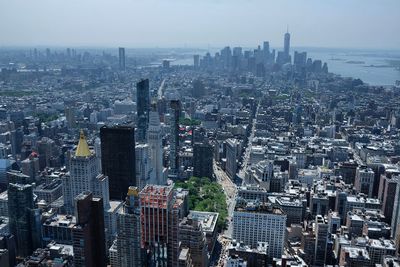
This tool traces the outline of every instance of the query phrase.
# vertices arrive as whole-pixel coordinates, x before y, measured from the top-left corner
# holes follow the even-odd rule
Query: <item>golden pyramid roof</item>
[[[80,131],[80,136],[77,148],[75,154],[76,157],[89,157],[91,154],[91,152],[87,143],[86,138],[84,134],[83,130]]]

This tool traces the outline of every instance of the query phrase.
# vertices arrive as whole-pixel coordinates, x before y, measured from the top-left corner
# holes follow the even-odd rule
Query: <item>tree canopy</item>
[[[181,188],[185,189],[189,191],[188,201],[189,203],[189,209],[198,211],[217,212],[219,213],[219,217],[217,223],[218,228],[222,229],[226,227],[226,220],[228,213],[227,209],[226,198],[221,185],[216,182],[212,181],[206,177],[198,178],[200,177],[191,177],[189,180],[175,183],[175,188]]]

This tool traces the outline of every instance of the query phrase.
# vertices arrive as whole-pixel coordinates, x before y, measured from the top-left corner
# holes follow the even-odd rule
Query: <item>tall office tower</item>
[[[83,192],[88,191],[92,192],[94,196],[103,198],[104,208],[108,210],[109,204],[109,184],[108,177],[100,173],[99,170],[98,160],[94,153],[90,150],[83,132],[81,130],[79,141],[74,155],[71,155],[69,162],[69,167],[70,175],[65,177],[63,186],[70,186],[70,191],[64,195],[64,203],[67,213],[72,213],[75,197]],[[65,180],[70,179],[70,182]]]
[[[137,90],[137,134],[138,142],[145,142],[149,120],[150,104],[149,85],[149,81],[148,79],[144,79],[142,80],[136,84]]]
[[[322,266],[326,263],[327,247],[328,243],[329,227],[323,216],[319,215],[316,216],[315,228],[316,240],[315,239],[316,245],[315,244],[314,264],[317,266]]]
[[[70,128],[75,128],[76,126],[76,119],[75,108],[73,107],[68,107],[66,108],[65,109],[65,115],[67,123],[67,126]]]
[[[125,202],[122,207],[118,210],[117,217],[117,227],[118,231],[117,242],[117,253],[119,262],[117,267],[138,267],[142,266],[142,258],[140,220],[139,191],[137,187],[129,187],[127,197]]]
[[[276,55],[276,50],[274,49],[272,49],[272,51],[270,55],[270,61],[272,64],[275,63]]]
[[[242,58],[243,56],[242,47],[234,47],[232,52],[233,54],[233,56],[235,56],[239,58]]]
[[[147,144],[137,144],[135,149],[136,169],[136,176],[137,186],[140,190],[147,184],[156,184],[151,179],[151,168],[149,156],[149,145]]]
[[[189,214],[188,217],[183,218],[179,225],[179,241],[182,247],[186,247],[189,248],[191,257],[193,262],[193,266],[204,267],[208,267],[208,256],[207,243],[204,235],[202,229],[200,222],[196,218],[192,218]]]
[[[99,172],[102,173],[101,166],[101,142],[99,137],[96,137],[95,141],[94,142],[94,149],[98,164]]]
[[[121,47],[119,49],[119,68],[120,70],[124,70],[126,69],[125,62],[125,48]]]
[[[271,63],[270,50],[269,42],[268,41],[264,41],[263,44],[263,61],[264,65]]]
[[[237,170],[237,161],[238,149],[239,144],[237,139],[233,139],[231,138],[226,140],[226,170],[228,175],[231,179],[235,179]]]
[[[33,188],[31,184],[18,184],[10,183],[8,186],[8,203],[9,225],[10,233],[15,236],[16,244],[16,251],[17,257],[25,257],[31,255],[32,252],[41,245],[40,216],[39,210],[34,209]]]
[[[55,142],[51,139],[47,137],[43,137],[41,140],[37,141],[38,154],[39,158],[39,162],[40,170],[44,170],[45,167],[50,167],[59,166],[58,155],[57,148]]]
[[[287,31],[284,36],[284,54],[285,54],[287,58],[289,58],[290,50],[290,35],[288,31]]]
[[[4,234],[0,234],[0,250],[7,251],[8,261],[2,262],[0,259],[0,263],[1,263],[5,263],[2,265],[0,264],[0,266],[10,267],[15,266],[16,266],[16,249],[15,238],[12,234],[8,233],[2,233]]]
[[[243,55],[242,51],[242,47],[234,47],[233,50],[233,54],[232,59],[231,66],[233,70],[239,70],[241,68],[242,64],[242,59]]]
[[[294,53],[294,57],[293,64],[298,68],[305,67],[306,65],[307,57],[307,53],[305,52],[299,52],[295,51]]]
[[[147,185],[139,193],[140,202],[141,234],[141,242],[142,248],[147,252],[145,266],[176,266],[179,254],[179,233],[178,229],[180,220],[187,214],[187,191],[175,191],[172,186],[165,186]]]
[[[193,175],[197,177],[207,177],[211,179],[213,174],[213,149],[211,145],[208,143],[204,142],[202,143],[195,143],[193,147]]]
[[[382,210],[385,217],[385,221],[390,224],[392,221],[393,209],[396,196],[396,192],[399,180],[400,180],[400,176],[398,175],[390,177],[384,176],[381,178],[381,182],[379,190],[379,199],[382,203]]]
[[[171,123],[170,128],[171,129],[170,136],[170,147],[169,164],[170,170],[169,175],[172,179],[176,179],[178,177],[179,169],[179,133],[179,121],[181,110],[181,104],[179,100],[171,100],[170,105],[171,120],[170,123]]]
[[[265,55],[269,55],[270,51],[269,41],[268,43],[268,41],[264,41],[263,44],[263,50]]]
[[[74,266],[95,267],[106,267],[106,256],[104,224],[104,215],[102,199],[93,197],[91,192],[85,192],[78,195],[75,199],[75,209],[76,223],[72,230],[72,234],[74,257]]]
[[[286,222],[287,216],[281,209],[273,206],[268,203],[252,202],[241,201],[236,204],[233,216],[233,239],[239,242],[244,242],[245,245],[253,246],[253,247],[257,246],[257,242],[268,242],[268,254],[272,257],[281,258],[283,252],[285,241]]]
[[[199,55],[195,55],[193,56],[194,60],[194,68],[197,69],[199,68],[200,64],[200,57]]]
[[[150,154],[150,160],[152,172],[150,180],[155,184],[162,185],[166,184],[164,171],[163,160],[163,152],[162,137],[160,119],[158,112],[155,110],[150,111],[149,120],[149,127],[147,137],[147,141],[149,146]]]
[[[74,198],[81,193],[87,191],[92,191],[94,178],[99,173],[96,159],[94,155],[90,150],[83,131],[81,131],[77,147],[74,155],[71,155],[69,169],[73,187],[72,190],[73,199]]]
[[[125,197],[129,186],[136,186],[135,150],[134,127],[127,125],[117,125],[113,126],[104,126],[100,129],[101,149],[102,159],[101,157],[102,167],[102,172],[109,177],[109,185],[110,199],[121,200]]]
[[[358,167],[356,171],[355,184],[354,184],[357,191],[365,194],[369,197],[372,197],[373,191],[374,179],[375,175],[373,170],[369,168],[365,167],[361,166],[363,167]]]
[[[232,51],[230,47],[228,46],[221,50],[221,58],[223,65],[224,68],[227,69],[231,67],[232,55]]]
[[[392,220],[391,224],[392,232],[392,238],[395,239],[396,245],[398,249],[397,253],[400,253],[400,179],[397,179],[397,183],[396,191],[393,208]]]

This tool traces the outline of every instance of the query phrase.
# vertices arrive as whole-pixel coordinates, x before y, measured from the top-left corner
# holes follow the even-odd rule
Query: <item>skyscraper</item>
[[[66,122],[67,120],[67,126],[70,128],[75,128],[76,126],[76,119],[75,108],[73,107],[66,107],[64,113],[65,111]]]
[[[122,207],[118,210],[117,217],[117,227],[118,231],[117,242],[117,251],[118,255],[119,267],[129,267],[142,266],[142,260],[140,220],[139,192],[137,187],[129,187],[129,188],[126,200]]]
[[[211,145],[207,143],[195,143],[193,147],[193,175],[197,177],[207,177],[211,179],[212,178],[213,170],[213,149]]]
[[[78,195],[75,199],[75,207],[76,225],[72,228],[72,233],[74,256],[74,266],[97,267],[106,267],[106,256],[104,224],[104,219],[103,202],[101,198],[94,198],[90,192],[85,192]]]
[[[9,222],[10,233],[15,236],[17,257],[25,257],[30,255],[33,251],[35,249],[40,246],[40,213],[34,209],[33,188],[31,184],[18,184],[10,183],[8,187],[8,200]]]
[[[149,118],[150,106],[149,85],[149,81],[148,79],[144,79],[139,82],[136,84],[137,90],[137,129],[138,133],[137,134],[138,142],[144,142],[146,139],[147,130],[148,126]]]
[[[138,143],[136,146],[135,151],[136,155],[135,153],[136,165],[135,163],[136,171],[136,176],[137,186],[139,190],[143,188],[146,184],[155,184],[153,183],[155,182],[150,180],[151,176],[151,168],[149,154],[149,146],[150,145],[141,143],[143,144]]]
[[[299,69],[306,66],[307,57],[307,53],[305,52],[299,52],[295,51],[294,54],[294,59],[293,64]]]
[[[317,266],[323,266],[326,262],[327,251],[328,239],[329,231],[328,233],[329,226],[323,216],[317,214],[316,219],[316,224],[315,235],[316,233],[315,255],[314,264]]]
[[[270,46],[268,41],[264,41],[263,44],[263,60],[264,65],[269,64],[270,62]]]
[[[200,62],[200,57],[199,55],[195,55],[193,56],[194,60],[194,68],[197,69],[199,68]]]
[[[239,147],[239,143],[237,139],[233,139],[231,138],[226,140],[226,170],[227,174],[232,180],[235,179],[237,170],[237,156]]]
[[[141,236],[141,242],[142,248],[146,250],[147,256],[145,266],[177,266],[179,251],[179,223],[187,213],[187,191],[180,191],[174,190],[172,186],[164,186],[146,185],[146,187],[140,191],[139,196],[140,200]]]
[[[152,169],[151,179],[152,183],[160,185],[164,185],[166,182],[164,178],[163,154],[162,136],[160,120],[158,112],[154,110],[150,112],[149,119],[149,127],[147,137],[150,153],[150,161]]]
[[[90,150],[83,132],[81,130],[79,140],[75,154],[71,156],[70,161],[70,166],[69,168],[72,180],[73,186],[73,196],[74,198],[79,194],[85,191],[91,191],[92,185],[92,179],[89,178],[97,176],[98,172],[97,162],[94,155]]]
[[[119,49],[119,69],[121,70],[125,70],[125,48],[121,47]]]
[[[288,58],[289,58],[290,46],[290,36],[289,32],[286,32],[284,36],[284,52],[287,57]]]
[[[64,182],[63,187],[70,187],[69,189],[70,193],[64,194],[64,202],[65,208],[68,213],[72,213],[74,202],[74,198],[81,193],[87,191],[92,192],[94,196],[101,197],[106,209],[109,205],[109,184],[108,177],[103,175],[99,171],[98,160],[94,153],[90,150],[83,132],[81,130],[79,141],[75,153],[71,157],[69,161],[70,176],[64,177]],[[67,192],[68,188],[64,188],[64,192]],[[70,179],[70,182],[65,180]]]
[[[102,172],[109,177],[109,185],[110,199],[121,200],[126,196],[129,186],[137,186],[136,178],[135,157],[135,145],[134,130],[133,126],[127,125],[116,125],[114,126],[103,126],[100,130]]]
[[[171,122],[170,143],[170,160],[169,158],[170,164],[170,171],[169,175],[174,179],[178,176],[179,168],[179,133],[179,121],[181,110],[181,104],[179,100],[171,100],[170,104],[171,118]]]

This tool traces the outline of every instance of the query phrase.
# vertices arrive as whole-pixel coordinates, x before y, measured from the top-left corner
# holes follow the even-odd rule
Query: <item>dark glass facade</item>
[[[207,143],[195,143],[193,149],[193,175],[197,177],[207,177],[211,179],[212,178],[213,170],[213,150],[212,146]]]
[[[77,222],[72,231],[73,246],[74,252],[74,262],[75,266],[88,266],[105,267],[107,262],[105,242],[103,200],[100,198],[94,198],[90,192],[86,192],[79,195],[75,198],[76,217]]]
[[[139,142],[144,142],[146,139],[146,135],[148,126],[149,118],[150,105],[149,88],[149,81],[148,79],[144,79],[137,83],[137,137]]]
[[[136,186],[135,150],[135,136],[133,126],[123,125],[118,125],[114,126],[104,126],[100,129],[101,147],[101,156],[102,172],[109,177],[109,187],[110,199],[117,200],[123,200],[127,194],[129,186]]]

